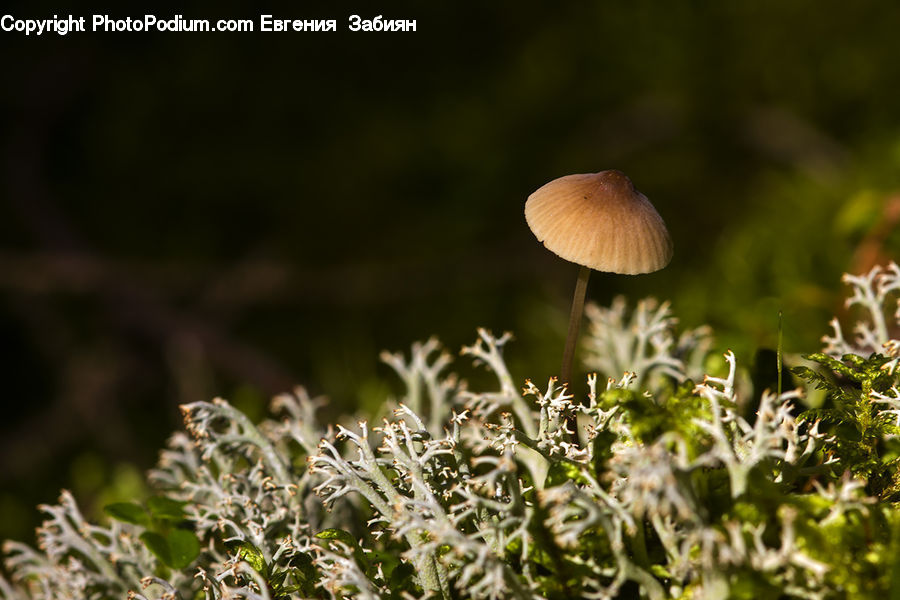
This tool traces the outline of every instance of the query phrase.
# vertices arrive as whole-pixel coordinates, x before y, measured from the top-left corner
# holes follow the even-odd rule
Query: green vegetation
[[[864,309],[847,340],[837,319],[822,351],[808,355],[792,371],[820,399],[816,407],[804,407],[804,390],[754,390],[730,351],[725,353],[724,373],[702,375],[710,360],[707,328],[678,332],[668,305],[645,299],[630,310],[620,298],[609,308],[589,306],[590,333],[585,342],[586,361],[600,368],[588,378],[585,398],[551,380],[544,389],[527,380],[517,391],[503,357],[510,335],[496,337],[484,330],[462,353],[492,374],[495,382],[477,390],[446,370],[452,361],[435,340],[413,346],[411,355],[383,354],[407,389],[375,428],[364,421],[325,429],[315,415],[323,404],[300,389],[272,401],[273,418],[256,424],[223,399],[183,406],[189,436],[176,432],[147,480],[157,493],[146,501],[108,504],[109,524],[89,524],[66,491],[58,505],[41,507],[49,517],[39,531],[40,552],[13,541],[4,546],[13,583],[0,579],[2,600],[111,599],[126,595],[137,600],[241,598],[283,600],[295,598],[524,598],[849,599],[892,598],[900,589],[900,508],[900,341],[890,337],[900,285],[900,267],[893,265],[846,278],[853,292],[848,303]]]

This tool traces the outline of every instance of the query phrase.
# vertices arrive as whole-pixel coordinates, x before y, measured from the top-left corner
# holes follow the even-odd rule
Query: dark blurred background
[[[223,396],[260,418],[269,396],[299,383],[330,398],[329,418],[357,409],[370,414],[397,388],[377,353],[436,335],[454,352],[474,339],[476,326],[517,334],[507,353],[516,379],[544,380],[557,371],[576,268],[547,252],[528,231],[521,211],[529,192],[561,175],[618,167],[650,198],[669,225],[677,253],[667,270],[641,277],[594,275],[588,295],[602,303],[617,294],[670,298],[683,326],[713,325],[718,348],[732,347],[747,366],[758,349],[776,345],[778,311],[783,309],[786,352],[814,352],[841,300],[840,275],[897,257],[900,210],[900,4],[891,2],[745,1],[728,2],[458,3],[307,3],[247,12],[231,1],[109,13],[115,17],[258,18],[261,12],[287,18],[337,19],[336,33],[91,33],[33,36],[2,32],[0,219],[0,368],[4,413],[0,423],[0,538],[29,539],[39,518],[35,503],[54,501],[60,487],[72,488],[89,513],[108,500],[142,493],[141,477],[172,430],[180,427],[178,404]],[[350,33],[348,16],[416,19],[415,33]],[[34,2],[0,11],[24,19],[99,13],[97,9]]]

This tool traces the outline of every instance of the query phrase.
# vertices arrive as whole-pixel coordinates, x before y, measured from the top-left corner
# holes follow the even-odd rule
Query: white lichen
[[[590,332],[585,363],[606,377],[588,376],[588,396],[581,398],[551,378],[543,388],[526,379],[519,389],[502,356],[510,334],[496,337],[484,329],[462,354],[495,374],[496,386],[484,391],[472,390],[449,370],[454,359],[433,340],[414,345],[410,354],[382,354],[406,387],[374,428],[366,421],[323,428],[315,414],[323,400],[310,398],[302,388],[273,400],[272,411],[281,417],[255,424],[223,399],[183,406],[188,433],[175,433],[149,477],[159,494],[184,504],[184,526],[200,540],[200,555],[185,569],[169,569],[140,539],[145,526],[115,521],[104,527],[86,522],[68,492],[53,506],[42,507],[49,517],[39,531],[40,552],[14,542],[5,546],[12,583],[0,577],[0,598],[7,600],[129,597],[139,600],[333,598],[537,598],[556,597],[615,598],[638,591],[646,598],[726,598],[742,579],[751,575],[795,598],[825,598],[830,565],[810,548],[805,531],[875,510],[860,481],[849,477],[824,485],[812,477],[835,464],[820,448],[829,439],[814,421],[798,421],[793,410],[802,392],[764,393],[755,415],[741,415],[737,359],[726,352],[727,374],[702,375],[711,337],[704,327],[676,335],[668,305],[645,299],[630,314],[621,298],[610,308],[589,307]],[[889,295],[900,288],[900,268],[845,278],[855,289],[849,304],[862,306],[869,314],[848,343],[835,321],[835,335],[825,339],[828,353],[891,351],[900,344],[891,340],[883,309]],[[900,395],[896,386],[872,392],[871,401],[900,426]],[[814,492],[818,502],[815,512],[785,497]]]

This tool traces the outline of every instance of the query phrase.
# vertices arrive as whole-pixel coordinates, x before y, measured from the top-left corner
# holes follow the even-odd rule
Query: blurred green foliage
[[[452,352],[473,339],[476,325],[517,333],[508,355],[514,378],[543,380],[557,371],[575,268],[544,251],[527,229],[521,211],[527,194],[557,175],[611,168],[625,170],[663,215],[675,240],[676,257],[665,271],[639,278],[596,274],[588,294],[602,303],[619,293],[668,297],[685,325],[713,324],[719,345],[732,347],[745,365],[759,348],[775,347],[778,311],[783,309],[786,353],[815,352],[829,316],[840,310],[839,274],[897,256],[896,209],[900,169],[900,61],[900,5],[886,2],[647,2],[438,4],[403,2],[380,6],[296,6],[276,11],[285,17],[337,18],[339,32],[291,34],[89,34],[35,38],[3,33],[0,39],[7,60],[0,109],[4,155],[0,209],[0,325],[4,394],[14,400],[0,430],[0,506],[0,538],[28,536],[24,508],[53,499],[59,486],[78,487],[80,457],[95,456],[107,485],[120,460],[147,467],[167,433],[179,426],[178,403],[220,395],[237,398],[244,410],[296,382],[330,396],[333,416],[388,395],[377,353],[437,334]],[[363,35],[346,32],[346,18],[353,14],[417,19],[416,33]],[[233,3],[195,3],[175,10],[189,18],[254,17]],[[24,19],[61,11],[45,1],[6,9]]]

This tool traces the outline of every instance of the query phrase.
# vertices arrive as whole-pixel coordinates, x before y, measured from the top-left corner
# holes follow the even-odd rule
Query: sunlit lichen
[[[742,415],[736,356],[725,352],[726,372],[701,375],[711,340],[705,327],[676,335],[668,306],[645,299],[629,314],[623,301],[587,312],[592,322],[586,362],[609,379],[590,375],[584,399],[552,378],[544,387],[525,379],[518,388],[502,356],[510,338],[479,330],[477,340],[462,353],[496,374],[496,387],[475,391],[450,371],[453,360],[434,340],[413,346],[410,355],[383,354],[407,388],[377,425],[359,421],[324,428],[315,415],[320,402],[299,389],[272,401],[273,418],[256,425],[223,399],[183,406],[188,434],[175,433],[149,477],[158,494],[145,502],[113,505],[109,525],[93,525],[83,517],[70,493],[64,491],[58,505],[40,507],[49,516],[39,531],[39,551],[13,541],[4,545],[10,581],[0,578],[0,599],[23,600],[132,598],[138,600],[190,599],[385,598],[872,598],[900,589],[900,515],[893,505],[900,493],[900,397],[896,358],[900,342],[889,337],[900,270],[894,265],[846,280],[854,286],[851,301],[867,311],[848,342],[836,320],[823,352],[808,356],[818,368],[800,367],[794,372],[826,394],[823,406],[803,411],[803,390],[762,391],[755,415]]]

